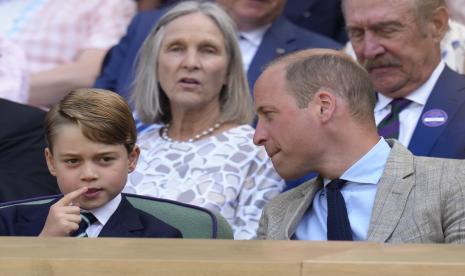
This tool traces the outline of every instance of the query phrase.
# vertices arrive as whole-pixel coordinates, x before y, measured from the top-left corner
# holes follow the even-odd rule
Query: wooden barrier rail
[[[90,238],[40,238],[0,237],[0,275],[123,275],[187,275],[191,276],[202,275],[241,275],[285,276],[336,275],[465,275],[465,245],[396,245],[354,242],[314,242],[292,241],[252,241],[206,240],[140,239],[105,238],[94,239]]]

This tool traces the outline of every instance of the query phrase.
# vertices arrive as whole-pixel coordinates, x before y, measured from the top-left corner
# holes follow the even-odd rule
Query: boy
[[[64,196],[50,203],[37,206],[14,206],[0,209],[0,235],[19,236],[74,236],[105,237],[162,237],[169,238],[182,237],[181,233],[175,228],[142,211],[133,207],[121,192],[126,182],[128,173],[134,170],[140,151],[135,143],[137,134],[134,121],[129,107],[121,97],[113,92],[96,89],[79,89],[73,91],[66,96],[48,112],[45,123],[45,134],[48,146],[45,150],[46,161],[51,174],[57,177],[57,182]]]

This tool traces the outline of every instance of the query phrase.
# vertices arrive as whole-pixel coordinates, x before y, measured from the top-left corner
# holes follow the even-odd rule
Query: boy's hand
[[[47,236],[51,237],[62,236],[69,236],[71,232],[76,230],[79,228],[79,224],[81,220],[80,213],[80,207],[74,204],[74,201],[89,189],[87,187],[83,187],[79,189],[71,192],[67,194],[61,199],[51,206],[44,226],[39,236]]]

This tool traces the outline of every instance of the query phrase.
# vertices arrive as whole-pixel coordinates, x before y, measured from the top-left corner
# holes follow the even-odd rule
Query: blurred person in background
[[[0,1],[0,33],[20,47],[25,53],[30,76],[29,103],[37,106],[48,107],[61,99],[67,92],[74,88],[92,86],[99,71],[103,59],[108,49],[119,41],[124,34],[128,24],[135,12],[137,6],[133,0],[89,0],[85,1],[75,0],[62,1],[58,0],[16,0],[14,1]]]
[[[321,34],[331,38],[343,44],[344,44],[349,40],[345,28],[345,24],[341,6],[341,0],[308,0],[304,1],[300,0],[286,0],[286,4],[283,13],[287,18],[297,25],[304,28]]]
[[[6,99],[20,103],[27,103],[28,97],[28,78],[26,57],[23,51],[16,45],[4,37],[0,33],[0,98]]]

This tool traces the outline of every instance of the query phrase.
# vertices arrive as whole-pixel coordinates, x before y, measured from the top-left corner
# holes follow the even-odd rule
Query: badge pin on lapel
[[[438,127],[446,123],[448,119],[448,115],[447,114],[444,110],[438,109],[432,109],[425,112],[422,116],[422,122],[425,126],[432,127]]]
[[[276,52],[278,55],[282,55],[285,54],[286,50],[285,52],[285,49],[281,48],[276,48]]]

